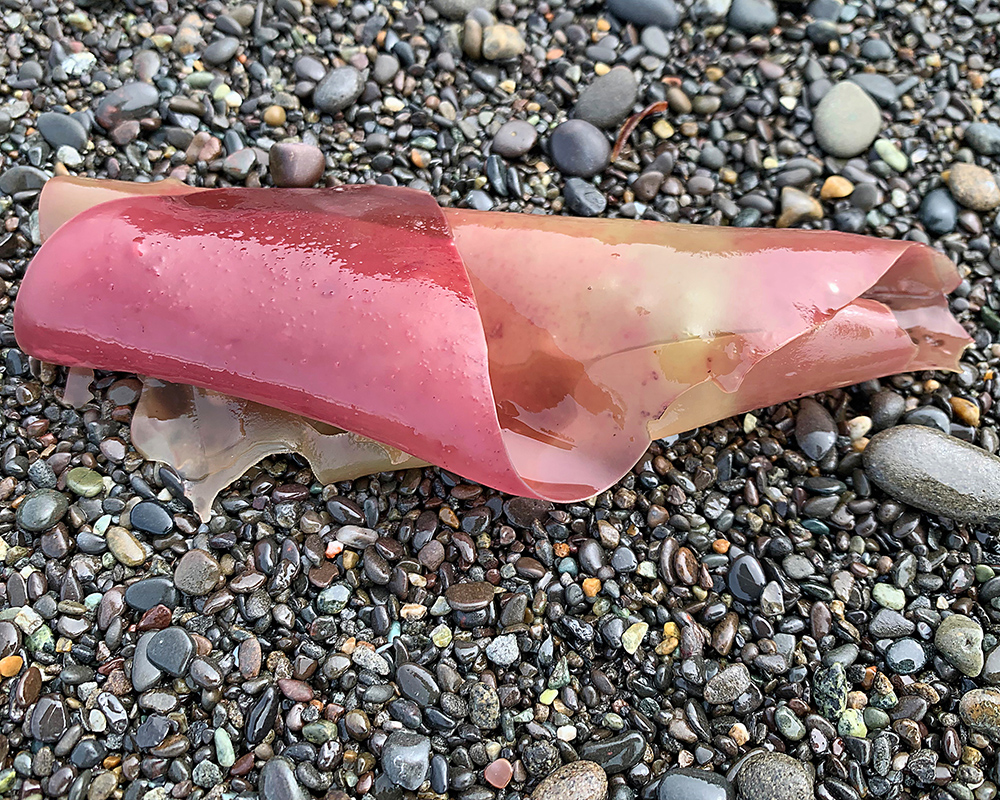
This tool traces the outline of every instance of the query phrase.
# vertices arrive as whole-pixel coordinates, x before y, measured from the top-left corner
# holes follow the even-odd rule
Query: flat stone
[[[258,781],[258,795],[269,800],[305,800],[309,797],[299,784],[290,762],[283,758],[270,758],[261,769]]]
[[[1000,126],[994,123],[974,122],[965,129],[963,140],[972,150],[981,155],[992,156],[1000,154]]]
[[[578,177],[569,177],[566,182],[564,189],[564,194],[566,209],[576,216],[585,217],[595,217],[604,212],[607,206],[607,200],[604,194],[590,182]]]
[[[80,152],[85,151],[88,141],[88,135],[84,125],[71,115],[54,112],[45,112],[40,114],[36,122],[37,129],[51,146],[57,149],[63,146],[69,146]]]
[[[186,631],[177,627],[169,627],[163,630],[154,632],[146,646],[146,656],[154,666],[174,677],[180,677],[185,674],[190,664],[195,652],[194,642]]]
[[[145,500],[135,505],[129,513],[129,521],[133,528],[156,536],[163,536],[173,530],[173,522],[171,514],[164,505],[154,500]]]
[[[516,636],[512,634],[506,634],[494,638],[486,648],[486,654],[489,660],[503,667],[510,666],[518,661],[521,656]]]
[[[531,794],[532,800],[603,800],[607,797],[608,783],[606,772],[597,764],[584,758],[561,766],[542,780]]]
[[[493,153],[506,158],[517,158],[524,155],[532,149],[536,143],[538,134],[534,126],[522,120],[510,120],[502,125],[494,137],[491,148]]]
[[[705,685],[704,694],[706,702],[714,705],[732,703],[750,687],[751,681],[749,673],[745,665],[740,663],[727,667],[712,677]]]
[[[403,664],[398,667],[396,674],[396,682],[400,692],[403,696],[423,707],[435,705],[441,695],[441,691],[432,673],[426,668],[417,664]]]
[[[69,507],[69,503],[66,497],[62,493],[52,489],[39,489],[27,495],[17,508],[16,519],[19,526],[25,530],[32,532],[42,532],[51,528],[62,519]]]
[[[814,800],[813,776],[801,761],[785,754],[772,752],[765,752],[746,761],[736,775],[736,783],[741,800]]]
[[[923,510],[960,521],[983,523],[1000,519],[1000,459],[985,450],[926,426],[903,425],[888,429],[872,437],[863,454],[866,474],[877,485],[893,497]]]
[[[549,140],[549,149],[553,162],[560,171],[569,176],[592,177],[606,168],[610,160],[610,145],[604,133],[590,123],[580,119],[573,119],[560,124],[553,132]]]
[[[657,800],[734,800],[735,794],[734,786],[724,776],[708,770],[691,768],[669,769],[660,779],[657,794]]]
[[[0,173],[0,192],[10,195],[26,192],[40,190],[47,181],[49,176],[40,169],[25,165],[15,165]]]
[[[800,401],[799,410],[796,416],[795,434],[797,443],[807,457],[815,461],[821,460],[832,448],[836,442],[837,434],[836,426],[833,419],[827,410],[815,400],[806,398]]]
[[[918,211],[919,219],[930,234],[937,236],[942,236],[955,230],[959,213],[959,207],[949,191],[943,187],[928,192],[923,199]]]
[[[623,66],[619,66],[598,77],[584,89],[574,105],[573,114],[575,118],[582,119],[600,128],[613,128],[626,118],[636,101],[638,93],[638,85],[632,70]]]
[[[137,120],[149,115],[152,110],[158,106],[160,98],[157,88],[149,83],[141,82],[132,82],[124,85],[103,95],[96,109],[95,118],[102,127],[109,131],[125,120]]]
[[[833,86],[816,107],[813,118],[813,128],[819,145],[827,154],[840,158],[851,158],[865,152],[876,139],[882,124],[881,113],[878,106],[865,91],[854,82],[844,81]]]
[[[471,582],[453,584],[445,590],[445,596],[450,607],[455,610],[465,612],[477,611],[485,608],[492,603],[495,592],[494,585],[484,581],[473,581]]]
[[[199,549],[193,549],[185,553],[177,563],[174,574],[174,583],[179,590],[190,596],[202,596],[207,594],[215,588],[221,576],[221,569],[219,563],[211,554]]]
[[[727,576],[727,584],[734,597],[744,603],[756,602],[760,597],[766,584],[766,580],[759,560],[751,554],[745,553],[734,560],[730,566]]]
[[[381,761],[382,768],[392,783],[410,791],[417,791],[426,778],[429,767],[431,750],[429,737],[403,731],[395,731],[388,737],[383,747]]]
[[[206,47],[202,53],[202,60],[212,65],[223,65],[230,61],[236,54],[240,46],[240,40],[232,36],[228,36],[213,42]]]

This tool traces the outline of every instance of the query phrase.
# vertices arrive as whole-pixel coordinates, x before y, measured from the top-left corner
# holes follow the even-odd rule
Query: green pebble
[[[872,596],[876,603],[883,607],[899,611],[905,607],[905,593],[900,589],[887,583],[880,583],[875,585],[872,591]]]
[[[977,582],[984,583],[995,577],[995,571],[990,566],[983,564],[975,566],[975,577]]]
[[[640,576],[651,580],[657,578],[657,567],[653,562],[646,560],[639,563],[637,572]]]
[[[839,735],[844,736],[852,736],[858,738],[864,738],[867,734],[867,727],[865,723],[863,712],[858,709],[848,708],[843,713],[838,721],[837,728]]]
[[[899,701],[895,692],[890,692],[886,694],[874,693],[869,699],[869,707],[888,710],[895,708]]]
[[[791,741],[799,741],[805,737],[807,731],[805,726],[796,714],[786,706],[781,706],[775,712],[774,716],[775,724],[781,734]]]
[[[888,727],[890,723],[889,715],[881,709],[869,706],[865,708],[863,715],[864,722],[868,729],[873,730],[880,730]]]
[[[453,641],[453,632],[446,624],[440,624],[431,631],[431,639],[435,646],[442,648],[446,647]]]
[[[619,731],[624,729],[625,723],[624,719],[620,715],[613,712],[607,712],[602,719],[602,724],[607,728],[613,731]]]
[[[75,467],[66,474],[66,484],[69,489],[79,496],[90,498],[101,494],[104,490],[103,480],[99,473],[86,467]]]
[[[221,767],[228,769],[235,763],[236,757],[231,738],[225,729],[220,727],[215,730],[214,735],[214,741],[216,752],[216,760]]]
[[[548,688],[556,690],[560,689],[568,685],[571,681],[571,677],[566,657],[561,657],[556,663],[548,680]]]
[[[621,641],[623,649],[630,654],[635,654],[639,647],[649,628],[648,622],[637,622],[632,625],[623,633]]]
[[[319,720],[306,724],[302,729],[302,733],[305,739],[314,744],[320,745],[332,740],[336,740],[339,734],[337,724],[329,720]]]
[[[576,577],[578,571],[578,566],[575,560],[570,557],[565,557],[558,562],[557,570],[561,573],[566,573]]]
[[[539,702],[543,705],[549,705],[555,700],[558,695],[558,691],[550,688],[542,691],[539,696]]]
[[[200,71],[192,73],[185,78],[186,83],[193,88],[207,88],[215,79],[215,73],[208,71]]]
[[[317,609],[321,614],[328,615],[333,615],[338,614],[344,610],[350,599],[352,593],[351,588],[344,584],[334,584],[320,592],[316,600]]]
[[[611,601],[605,597],[597,597],[592,606],[592,612],[599,617],[609,612],[611,608]]]
[[[4,793],[10,790],[14,783],[17,774],[13,768],[8,768],[0,771],[0,793]]]
[[[884,139],[877,139],[874,144],[874,148],[879,157],[894,170],[899,173],[905,172],[908,167],[909,163],[907,156],[891,141]]]
[[[55,637],[48,625],[43,625],[33,633],[26,639],[26,645],[29,651],[33,653],[38,653],[42,652],[51,653],[55,653]]]

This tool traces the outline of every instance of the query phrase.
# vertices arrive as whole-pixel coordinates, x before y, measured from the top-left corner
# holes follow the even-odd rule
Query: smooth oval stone
[[[889,670],[905,675],[912,674],[920,671],[925,665],[928,659],[928,653],[921,643],[911,638],[903,638],[890,645],[885,654],[886,664]]]
[[[968,146],[981,155],[991,156],[1000,154],[1000,126],[994,123],[976,122],[969,125],[965,130],[963,140]]]
[[[267,686],[246,716],[245,733],[246,741],[252,746],[259,744],[273,728],[280,708],[280,695],[276,686]]]
[[[226,37],[211,43],[202,53],[202,59],[208,63],[214,65],[223,65],[234,57],[241,43],[237,37]]]
[[[552,133],[549,140],[549,150],[553,161],[560,171],[569,176],[592,177],[606,168],[610,160],[610,145],[604,133],[592,124],[582,119],[573,119],[560,124]]]
[[[141,580],[131,584],[125,589],[124,598],[126,604],[141,612],[145,612],[158,605],[163,605],[172,610],[179,603],[179,595],[172,581],[168,577],[158,576]]]
[[[571,762],[560,767],[543,779],[534,790],[531,795],[532,800],[603,800],[607,796],[608,786],[607,774],[599,764],[581,758],[581,760]]]
[[[728,25],[742,33],[751,35],[765,32],[777,25],[777,13],[771,0],[733,0],[727,18]]]
[[[403,731],[397,731],[390,734],[383,747],[381,761],[382,769],[392,783],[410,791],[416,791],[425,780],[429,768],[431,749],[430,739],[425,736]]]
[[[307,795],[298,782],[290,762],[283,758],[270,758],[261,769],[258,784],[258,793],[261,798],[267,798],[271,800],[307,800]]]
[[[982,646],[984,633],[980,624],[970,617],[960,614],[954,614],[943,620],[935,633],[934,644],[938,651],[961,672],[970,677],[976,677],[983,671],[984,657]]]
[[[88,140],[88,134],[82,123],[72,116],[55,112],[47,112],[40,114],[36,122],[37,129],[51,146],[57,149],[62,146],[69,146],[80,152],[85,151]]]
[[[706,701],[711,704],[721,704],[732,703],[750,687],[751,681],[749,673],[745,665],[741,664],[735,664],[724,669],[712,677],[705,686],[704,695]]]
[[[424,707],[434,705],[440,696],[441,690],[431,672],[426,668],[416,664],[402,664],[397,670],[396,677],[396,682],[402,695]]]
[[[272,146],[269,152],[269,172],[276,186],[294,188],[307,188],[312,186],[322,178],[325,168],[325,157],[320,149],[312,145],[301,143],[279,143]]]
[[[623,66],[619,66],[596,78],[581,94],[574,107],[573,113],[575,118],[583,119],[600,128],[611,128],[621,122],[629,113],[636,100],[638,92],[638,85],[632,70]]]
[[[1000,519],[1000,459],[980,448],[926,426],[902,425],[880,432],[873,437],[863,452],[864,471],[873,482],[893,497],[923,510],[960,521],[983,523]]]
[[[638,731],[628,731],[623,733],[594,742],[588,742],[578,748],[578,752],[581,760],[593,762],[601,767],[604,773],[611,775],[629,770],[640,761],[645,750],[645,737]]]
[[[41,697],[33,708],[28,727],[30,734],[33,738],[43,742],[53,742],[58,740],[67,729],[69,717],[65,704],[59,695],[52,694]]]
[[[866,92],[855,83],[844,81],[833,86],[826,94],[815,109],[813,120],[813,128],[818,145],[828,154],[840,158],[851,158],[864,153],[877,137],[882,123],[881,113],[878,106]]]
[[[348,65],[331,69],[316,87],[313,93],[313,103],[320,111],[331,114],[339,112],[351,106],[361,95],[364,89],[364,80],[362,75],[355,67]]]
[[[155,500],[146,500],[134,505],[128,517],[133,528],[145,532],[158,536],[167,535],[173,528],[173,521],[170,513],[165,506]]]
[[[157,684],[162,677],[162,671],[149,660],[147,653],[148,645],[157,632],[153,631],[147,633],[140,637],[136,645],[132,660],[131,679],[134,689],[139,692],[144,692]]]
[[[517,158],[529,152],[536,142],[538,134],[534,126],[522,120],[510,120],[501,126],[494,137],[491,148],[492,152],[506,158]]]
[[[952,232],[956,227],[960,208],[946,188],[939,188],[933,190],[926,195],[922,201],[919,210],[919,218],[928,232],[936,236],[940,236]]]
[[[49,176],[38,168],[25,165],[16,165],[4,171],[0,176],[0,192],[11,195],[24,192],[41,190]]]
[[[81,497],[94,497],[102,493],[104,489],[104,483],[99,473],[86,467],[75,467],[66,473],[66,487]]]
[[[809,770],[798,760],[782,753],[765,752],[758,756],[751,758],[744,763],[737,774],[736,781],[741,800],[814,800],[813,776]]]
[[[155,86],[142,82],[133,82],[104,94],[94,114],[98,123],[107,130],[111,130],[121,122],[128,120],[137,120],[148,115],[159,103],[159,92]]]
[[[815,400],[806,398],[800,401],[799,411],[796,416],[795,434],[797,443],[806,456],[815,461],[821,460],[832,448],[836,442],[837,434],[836,427],[833,419],[827,410]]]
[[[733,800],[735,793],[732,784],[723,776],[713,772],[700,769],[685,768],[666,771],[660,780],[656,800]]]
[[[470,612],[486,608],[492,601],[495,593],[493,585],[484,581],[477,581],[450,585],[445,591],[445,596],[451,608],[457,611]]]
[[[745,603],[756,602],[760,597],[766,584],[766,580],[760,563],[757,558],[750,554],[743,554],[734,560],[729,569],[727,576],[727,584],[734,597]]]
[[[16,519],[19,526],[26,530],[33,532],[42,532],[54,526],[65,514],[69,507],[68,499],[61,493],[52,489],[39,489],[29,494],[18,507],[16,514]]]
[[[147,643],[146,656],[153,665],[175,677],[179,677],[184,675],[194,655],[194,642],[186,631],[177,627],[169,627],[163,630],[155,632]]]
[[[496,728],[500,722],[500,701],[496,690],[487,684],[481,682],[477,682],[472,685],[468,695],[469,717],[471,722],[484,731],[490,731]]]

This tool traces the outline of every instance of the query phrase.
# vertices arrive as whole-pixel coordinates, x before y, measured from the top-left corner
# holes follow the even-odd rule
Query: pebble
[[[705,685],[704,695],[706,702],[714,705],[729,704],[733,702],[749,688],[751,684],[750,676],[746,666],[741,663],[727,667],[711,678]]]
[[[451,20],[462,20],[474,9],[483,9],[489,12],[493,12],[496,8],[497,0],[432,0],[433,7],[444,17]]]
[[[587,217],[595,217],[604,212],[607,206],[607,201],[604,195],[591,183],[580,178],[572,177],[566,180],[564,190],[565,202],[568,210],[576,216]]]
[[[404,731],[396,731],[387,738],[382,751],[381,765],[390,781],[395,785],[414,792],[420,788],[426,778],[430,764],[431,744],[429,737]]]
[[[624,21],[633,23],[639,26],[654,25],[666,30],[671,30],[677,26],[680,20],[680,13],[674,0],[608,0],[606,6],[609,11]]]
[[[139,120],[146,116],[159,104],[160,98],[158,90],[150,84],[142,82],[133,82],[124,85],[103,95],[95,111],[95,118],[102,127],[109,131],[125,120]]]
[[[608,793],[608,778],[601,766],[591,761],[582,759],[561,766],[542,780],[531,794],[532,800],[605,800]]]
[[[872,437],[863,454],[865,471],[871,481],[893,497],[923,510],[960,521],[981,523],[1000,519],[1000,459],[980,448],[926,426],[902,425],[881,432]]]
[[[216,66],[225,64],[231,60],[236,54],[240,46],[240,40],[232,36],[228,36],[210,43],[202,52],[202,59],[207,63]]]
[[[493,153],[508,158],[518,158],[526,154],[534,147],[538,135],[535,127],[522,120],[510,120],[502,125],[493,138],[491,149]]]
[[[1000,154],[1000,127],[996,123],[974,122],[964,130],[963,141],[978,154],[986,156],[994,156]]]
[[[574,119],[561,123],[552,133],[549,140],[549,152],[556,167],[566,175],[582,177],[592,177],[605,169],[609,165],[611,148],[606,136],[596,127],[590,123],[580,119]]]
[[[734,800],[735,794],[733,785],[723,776],[704,769],[683,768],[669,770],[660,778],[656,800]]]
[[[736,784],[741,800],[814,800],[813,775],[798,759],[782,753],[772,752],[762,752],[757,756],[746,759],[736,776]]]
[[[354,104],[360,97],[364,89],[364,82],[362,74],[353,66],[348,65],[331,69],[318,84],[313,92],[312,99],[313,104],[319,111],[333,115],[346,109]]]
[[[137,567],[146,562],[146,552],[140,541],[128,530],[119,526],[111,526],[106,533],[106,539],[109,550],[119,562],[129,567]]]
[[[984,667],[984,656],[982,648],[984,633],[980,623],[963,614],[954,614],[944,619],[935,633],[934,644],[937,650],[962,673],[973,678],[979,676]]]
[[[618,65],[605,74],[596,78],[581,94],[574,106],[573,112],[575,117],[586,121],[600,128],[613,128],[627,117],[636,101],[638,93],[638,84],[631,69]]]
[[[518,29],[510,25],[502,24],[488,26],[484,29],[481,49],[482,57],[490,61],[506,60],[514,58],[520,55],[524,52],[526,45]]]
[[[259,796],[271,800],[307,800],[308,796],[297,781],[291,763],[283,758],[270,758],[261,769],[257,787]]]
[[[326,164],[322,151],[317,146],[301,143],[279,143],[272,146],[269,152],[269,172],[276,187],[297,188],[307,188],[313,186],[322,179]]]
[[[936,236],[944,235],[953,231],[957,225],[959,210],[958,206],[947,189],[939,188],[928,193],[921,202],[919,210],[919,218],[928,232]]]
[[[800,401],[799,410],[796,416],[795,434],[797,443],[807,457],[819,462],[833,447],[836,442],[837,432],[834,420],[826,409],[820,403],[808,398]]]
[[[517,662],[520,657],[520,649],[519,649],[516,636],[512,634],[498,636],[493,639],[486,648],[486,656],[494,663],[502,667],[507,667]]]
[[[177,563],[174,574],[174,583],[178,589],[188,595],[195,596],[202,596],[207,594],[215,588],[221,576],[221,569],[217,560],[211,554],[199,549],[193,549],[186,552]]]
[[[887,666],[890,670],[902,675],[907,675],[919,672],[926,665],[928,658],[928,652],[921,643],[911,638],[903,638],[892,643],[886,651],[885,656]]]
[[[66,485],[69,490],[80,496],[88,498],[95,497],[104,491],[104,483],[99,473],[86,467],[76,467],[69,470],[66,474]]]
[[[83,125],[73,116],[54,112],[41,113],[36,122],[36,127],[48,143],[54,148],[67,146],[81,152],[85,150],[89,139],[87,131]]]
[[[734,597],[744,603],[751,603],[757,601],[760,597],[766,584],[766,580],[760,563],[757,558],[750,554],[744,554],[735,559],[730,566],[727,576],[727,584]]]
[[[949,168],[948,187],[953,198],[965,207],[980,211],[990,211],[1000,206],[1000,189],[992,172],[985,168],[966,163],[956,162]]]
[[[862,154],[869,148],[877,137],[882,124],[881,113],[877,105],[863,89],[853,82],[845,81],[836,84],[828,91],[816,108],[813,117],[813,128],[818,144],[827,154],[840,158],[851,158]]]
[[[777,12],[771,0],[732,0],[726,21],[730,27],[742,33],[751,35],[759,33],[764,33],[776,26],[778,21]]]
[[[69,503],[63,494],[53,489],[39,489],[26,496],[18,507],[16,514],[17,524],[26,531],[33,532],[40,532],[48,530],[58,523],[66,513],[69,507]]]

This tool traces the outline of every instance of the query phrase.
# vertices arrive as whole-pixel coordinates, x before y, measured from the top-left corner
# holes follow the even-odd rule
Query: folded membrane
[[[50,182],[43,193],[42,216],[49,201],[52,235],[36,256],[21,286],[14,314],[19,344],[35,356],[57,363],[129,371],[214,390],[337,426],[510,493],[573,502],[614,484],[654,439],[761,406],[895,372],[935,367],[953,369],[969,338],[949,313],[943,294],[959,281],[952,262],[922,245],[831,233],[713,228],[659,223],[442,210],[428,194],[371,185],[322,190],[223,189],[176,195],[179,184],[162,188],[164,196],[129,196],[73,214],[92,203],[96,189],[81,181]]]

